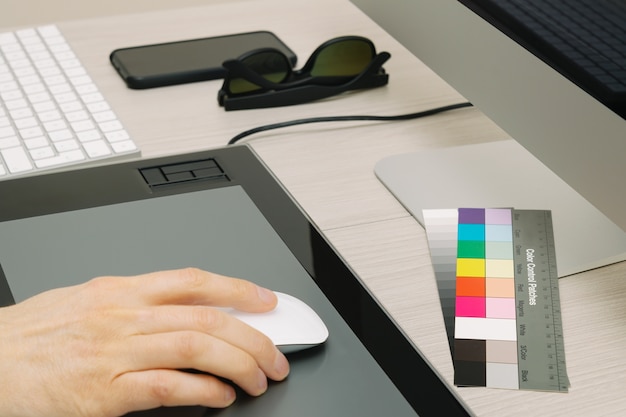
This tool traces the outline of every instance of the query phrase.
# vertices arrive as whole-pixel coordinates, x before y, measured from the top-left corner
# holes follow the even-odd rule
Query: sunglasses
[[[218,103],[227,110],[235,110],[284,106],[298,104],[329,97],[351,90],[364,89],[382,86],[388,84],[388,75],[381,66],[391,57],[387,52],[376,53],[375,46],[369,39],[357,36],[344,36],[327,41],[316,49],[301,69],[295,70],[287,56],[280,51],[272,48],[259,49],[246,53],[237,59],[224,61],[223,66],[227,71],[223,85],[218,94]]]

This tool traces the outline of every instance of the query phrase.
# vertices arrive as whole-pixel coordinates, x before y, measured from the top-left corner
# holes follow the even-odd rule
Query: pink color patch
[[[456,297],[456,306],[455,317],[486,317],[486,311],[485,298],[481,297]]]
[[[493,318],[498,318],[515,319],[516,317],[515,300],[514,298],[486,298],[486,317]]]

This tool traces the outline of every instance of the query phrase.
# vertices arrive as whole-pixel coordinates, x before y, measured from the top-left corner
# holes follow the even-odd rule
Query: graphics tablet
[[[7,304],[21,301],[39,292],[61,286],[73,285],[100,275],[133,275],[159,270],[192,266],[227,275],[249,279],[274,290],[290,294],[304,301],[318,313],[329,329],[330,336],[325,344],[290,356],[291,373],[286,381],[271,384],[267,393],[259,398],[251,398],[240,392],[234,405],[224,410],[213,410],[200,407],[163,408],[131,414],[135,416],[265,416],[282,417],[305,416],[366,416],[469,415],[467,410],[390,318],[247,145],[227,148],[171,157],[137,161],[0,182],[0,300]]]

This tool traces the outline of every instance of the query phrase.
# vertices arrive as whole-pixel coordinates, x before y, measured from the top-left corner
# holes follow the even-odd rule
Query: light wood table
[[[365,114],[380,115],[406,114],[466,100],[346,0],[258,0],[142,14],[57,23],[139,146],[145,158],[219,147],[239,132],[264,124],[316,116]],[[359,276],[368,285],[442,377],[452,384],[453,369],[424,231],[375,177],[373,169],[376,162],[390,155],[430,148],[507,139],[507,135],[477,110],[472,107],[409,122],[353,122],[307,125],[258,134],[247,141]],[[390,75],[389,86],[289,108],[226,112],[217,105],[216,96],[222,81],[214,81],[139,91],[127,89],[108,61],[109,52],[120,47],[256,30],[272,30],[297,52],[301,65],[318,45],[332,37],[353,34],[370,37],[380,51],[389,51],[392,57],[385,66]],[[478,416],[519,416],[626,415],[626,280],[624,263],[560,279],[566,356],[571,386],[569,393],[551,393],[474,388],[454,388]]]

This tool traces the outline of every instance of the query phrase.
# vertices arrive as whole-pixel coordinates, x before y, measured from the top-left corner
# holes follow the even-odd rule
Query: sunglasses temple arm
[[[225,84],[229,83],[229,79],[242,78],[260,87],[267,89],[275,88],[276,84],[269,81],[238,60],[227,60],[222,65],[227,71],[227,75],[225,80]]]
[[[381,52],[375,56],[368,66],[358,75],[353,79],[339,87],[347,90],[354,89],[364,88],[368,85],[360,86],[362,84],[369,84],[369,81],[374,77],[380,75],[385,77],[385,85],[388,80],[388,76],[382,68],[382,65],[392,56],[387,52]]]
[[[327,86],[311,85],[276,91],[269,91],[264,93],[253,95],[237,97],[225,97],[223,103],[225,110],[237,110],[275,107],[293,105],[321,99],[333,96],[350,90],[383,86],[388,83],[388,75],[381,68],[384,63],[390,58],[390,54],[386,52],[380,52],[372,61],[363,72],[348,82],[339,86]]]

